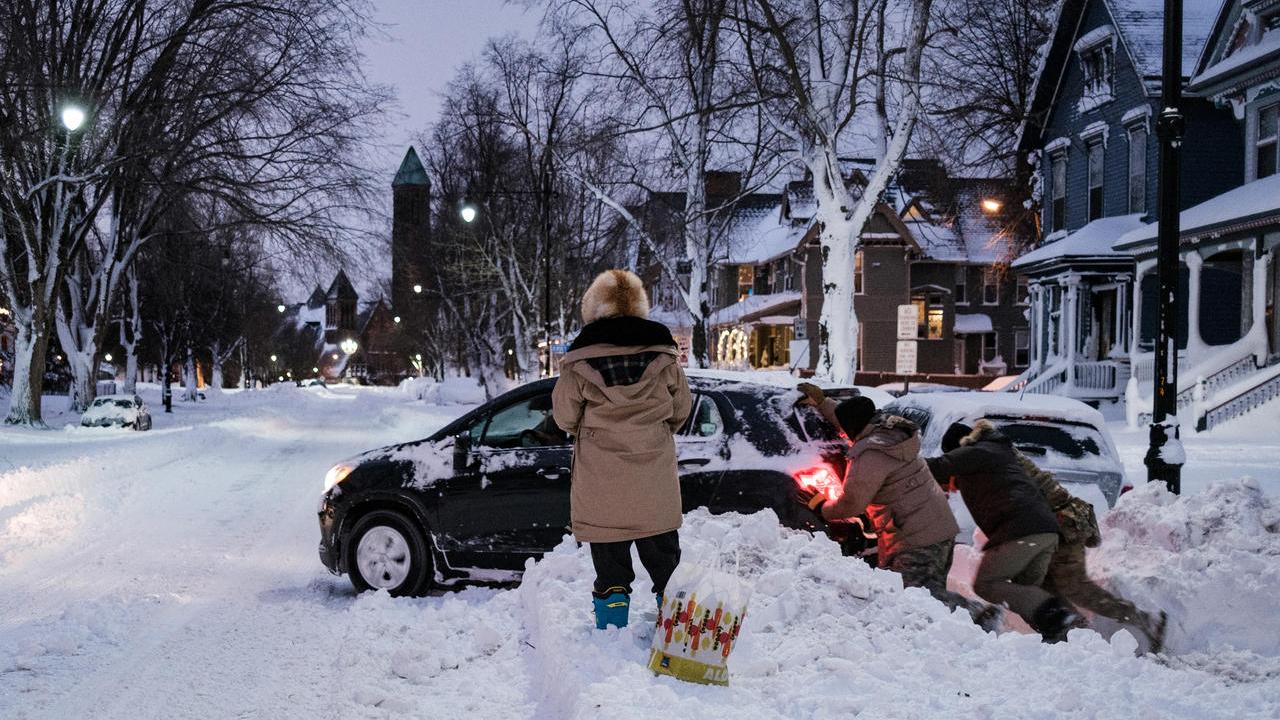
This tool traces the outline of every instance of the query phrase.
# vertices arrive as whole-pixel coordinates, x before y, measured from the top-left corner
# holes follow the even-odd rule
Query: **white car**
[[[96,398],[90,407],[82,414],[81,425],[87,427],[105,427],[116,426],[138,430],[149,430],[152,425],[152,418],[145,404],[138,395],[104,395]]]
[[[987,419],[1009,438],[1018,449],[1043,469],[1050,471],[1069,492],[1092,503],[1100,516],[1113,506],[1121,493],[1133,487],[1125,482],[1123,466],[1100,413],[1092,407],[1073,399],[1047,395],[980,392],[908,394],[886,405],[884,411],[912,420],[921,427],[921,454],[927,458],[941,455],[941,439],[948,427],[958,421],[972,426],[978,419]],[[957,493],[951,495],[951,504],[961,528],[961,540],[970,538],[975,523]]]

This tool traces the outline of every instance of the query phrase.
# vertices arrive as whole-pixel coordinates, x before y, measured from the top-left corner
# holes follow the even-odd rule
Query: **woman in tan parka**
[[[558,426],[575,437],[571,498],[571,526],[577,541],[589,543],[596,574],[593,596],[597,627],[626,626],[633,575],[630,552],[633,543],[653,582],[654,592],[660,595],[681,557],[677,532],[683,520],[674,435],[690,414],[691,396],[670,331],[661,324],[647,319],[649,304],[643,284],[635,274],[622,270],[610,270],[596,277],[581,301],[584,327],[562,360],[553,395],[553,416]]]

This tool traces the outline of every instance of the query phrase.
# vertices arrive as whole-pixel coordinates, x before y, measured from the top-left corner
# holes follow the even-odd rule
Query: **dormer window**
[[[1080,112],[1091,110],[1113,98],[1112,82],[1114,67],[1115,41],[1114,31],[1109,24],[1094,29],[1080,37],[1074,47],[1079,59],[1082,76],[1081,97],[1077,107]]]

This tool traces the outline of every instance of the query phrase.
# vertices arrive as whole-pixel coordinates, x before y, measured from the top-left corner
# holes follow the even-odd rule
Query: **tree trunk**
[[[184,384],[184,388],[183,399],[187,401],[196,401],[198,397],[197,390],[197,383],[195,366],[193,349],[189,346],[186,350],[186,357],[183,368]]]
[[[41,403],[48,344],[45,336],[46,320],[43,312],[37,312],[33,307],[25,323],[15,311],[17,330],[14,354],[14,364],[10,403],[5,423],[44,428]]]

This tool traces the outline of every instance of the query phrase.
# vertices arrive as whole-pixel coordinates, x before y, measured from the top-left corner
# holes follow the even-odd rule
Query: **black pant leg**
[[[631,584],[635,577],[630,552],[632,541],[589,543],[590,550],[596,574],[594,592],[602,597],[607,594],[610,588],[620,587],[629,595],[631,591]]]
[[[642,564],[651,577],[655,593],[663,593],[668,582],[679,562],[681,554],[679,543],[678,531],[673,530],[662,534],[636,540],[637,551]]]

